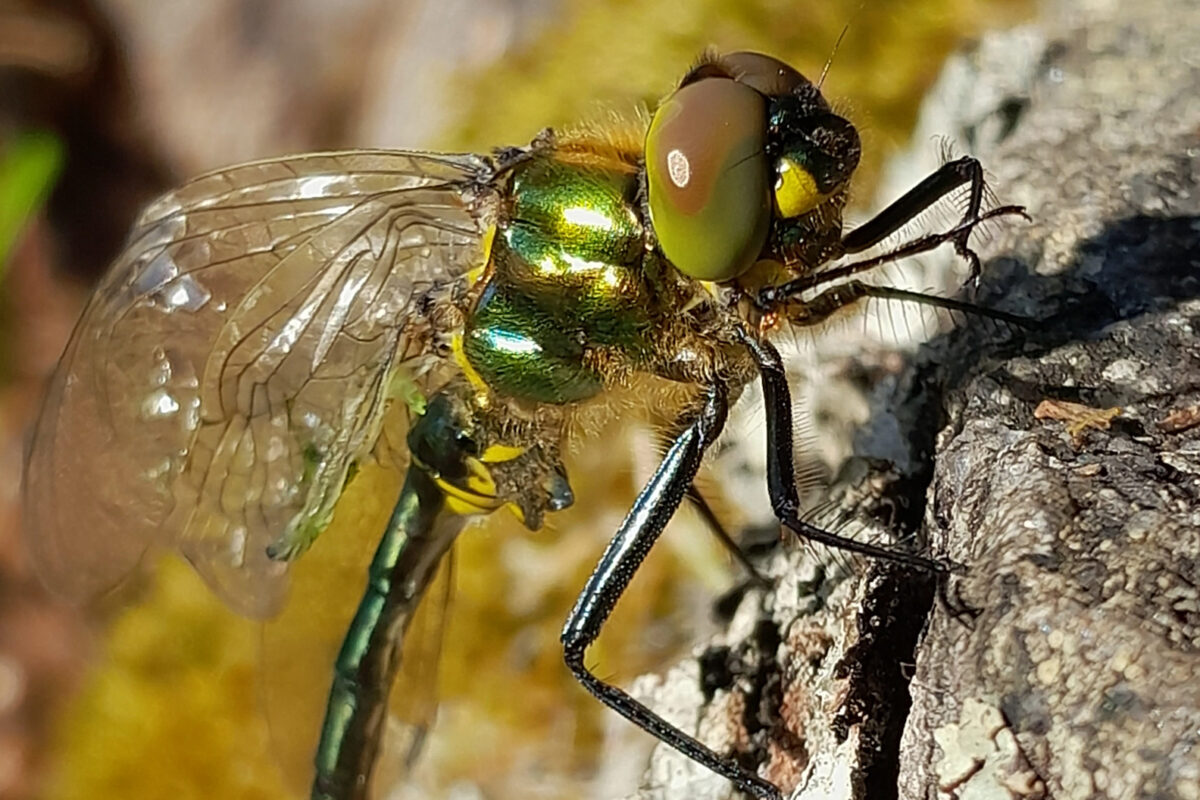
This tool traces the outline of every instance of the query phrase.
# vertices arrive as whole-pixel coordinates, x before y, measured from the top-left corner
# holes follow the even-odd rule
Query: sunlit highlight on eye
[[[677,187],[682,188],[686,187],[690,181],[690,173],[691,175],[690,163],[686,155],[680,149],[672,149],[667,154],[667,167],[669,176],[671,180]]]

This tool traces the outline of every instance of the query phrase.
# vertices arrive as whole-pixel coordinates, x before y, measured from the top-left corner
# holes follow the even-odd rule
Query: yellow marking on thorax
[[[469,283],[472,287],[483,279],[491,262],[491,256],[497,229],[496,223],[491,223],[481,238],[481,260],[479,265],[468,272],[466,276]]]
[[[451,347],[453,359],[476,392],[476,402],[481,408],[488,405],[491,389],[470,363],[465,354],[461,332],[455,332],[451,338]],[[487,278],[491,267],[491,256],[497,230],[497,226],[493,223],[485,232],[481,240],[481,264],[467,273],[467,278],[472,288]]]
[[[493,444],[487,448],[481,456],[479,460],[484,463],[499,463],[513,460],[526,452],[527,447],[499,444]]]
[[[452,335],[451,344],[452,353],[455,361],[472,387],[476,389],[479,395],[486,397],[490,391],[490,387],[472,366],[466,356],[463,347],[463,338],[461,333],[457,332]]]

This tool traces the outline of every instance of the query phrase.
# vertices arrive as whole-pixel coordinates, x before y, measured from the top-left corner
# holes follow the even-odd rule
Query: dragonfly
[[[49,385],[30,451],[24,490],[27,538],[36,566],[51,587],[81,599],[118,585],[152,547],[177,549],[230,608],[252,618],[270,618],[286,601],[289,569],[321,534],[358,466],[386,449],[400,452],[405,477],[336,661],[310,787],[313,800],[351,800],[368,796],[406,630],[451,544],[469,521],[506,507],[532,531],[575,499],[562,454],[585,416],[642,375],[668,382],[687,396],[668,431],[670,444],[585,584],[560,634],[565,665],[584,688],[612,710],[759,799],[778,800],[781,789],[730,755],[717,752],[590,670],[585,656],[644,558],[687,495],[735,400],[755,381],[762,386],[768,440],[767,481],[772,509],[782,528],[803,539],[943,575],[948,565],[907,550],[845,538],[802,519],[793,464],[792,404],[782,358],[771,340],[790,328],[814,326],[866,298],[913,300],[969,312],[970,304],[864,282],[859,276],[881,265],[950,244],[977,280],[982,266],[968,239],[985,220],[1024,213],[1020,206],[983,207],[987,189],[981,166],[972,156],[950,160],[866,223],[847,230],[842,217],[862,146],[854,125],[833,111],[817,85],[775,57],[739,52],[703,55],[651,114],[603,127],[541,132],[530,144],[481,154],[356,150],[298,155],[233,166],[199,177],[148,206],[86,307]],[[913,218],[960,189],[967,199],[958,223],[871,256]],[[393,413],[410,418],[403,447],[384,446],[381,431]]]

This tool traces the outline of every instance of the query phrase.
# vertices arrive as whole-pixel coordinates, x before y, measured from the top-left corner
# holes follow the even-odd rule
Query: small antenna
[[[843,28],[822,70],[816,86],[818,90],[822,87],[830,67],[844,37],[849,29],[849,22]]]
[[[851,23],[858,15],[863,10],[867,0],[863,0],[849,20],[844,26],[838,37],[817,81],[816,88],[820,90],[841,44],[850,27]]]

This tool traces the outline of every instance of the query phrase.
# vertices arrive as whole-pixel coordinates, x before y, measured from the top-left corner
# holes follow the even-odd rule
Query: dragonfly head
[[[772,57],[756,53],[740,52],[705,59],[685,76],[679,87],[657,109],[646,139],[646,172],[651,220],[663,254],[684,274],[700,280],[723,282],[737,280],[763,258],[785,264],[811,261],[826,254],[811,249],[839,239],[845,188],[860,159],[861,142],[852,123],[833,112],[818,87],[793,68]]]

